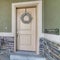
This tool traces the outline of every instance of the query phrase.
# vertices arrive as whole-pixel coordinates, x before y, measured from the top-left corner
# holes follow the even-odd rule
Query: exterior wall
[[[59,28],[59,29],[60,30],[60,3],[59,4],[60,0],[44,0],[44,28],[47,29],[45,28],[50,29],[52,29]],[[59,31],[59,35],[60,33]]]
[[[0,32],[11,32],[11,0],[0,0]]]
[[[5,44],[4,45],[4,46],[6,50],[13,52],[14,50],[14,39],[15,38],[11,37],[6,36],[8,37],[3,36],[5,37],[0,36],[0,49],[3,50],[4,48],[3,49],[1,43],[3,39]]]

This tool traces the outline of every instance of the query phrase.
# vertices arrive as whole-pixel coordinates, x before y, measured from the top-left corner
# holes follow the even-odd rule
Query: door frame
[[[14,35],[14,50],[16,53],[16,8],[20,7],[24,7],[35,6],[37,7],[37,47],[36,45],[37,49],[36,47],[36,53],[39,54],[39,42],[40,38],[42,35],[42,0],[38,1],[34,1],[22,2],[16,3],[12,3],[12,31]]]

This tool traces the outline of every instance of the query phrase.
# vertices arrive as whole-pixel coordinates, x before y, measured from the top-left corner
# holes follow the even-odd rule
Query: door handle
[[[18,37],[18,33],[16,33],[17,38]]]

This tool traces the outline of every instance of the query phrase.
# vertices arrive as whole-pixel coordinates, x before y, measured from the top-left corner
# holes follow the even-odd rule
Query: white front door
[[[37,46],[37,35],[36,37],[37,33],[37,19],[36,15],[37,17],[36,13],[37,15],[36,8],[37,7],[28,7],[24,8],[18,8],[16,9],[17,17],[16,21],[17,23],[17,36],[18,34],[17,39],[17,48],[16,46],[17,50],[21,50],[32,51],[36,51],[36,46],[37,48],[36,44]]]

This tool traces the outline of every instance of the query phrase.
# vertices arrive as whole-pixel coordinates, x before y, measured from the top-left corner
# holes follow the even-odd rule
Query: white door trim
[[[28,6],[26,7],[32,6],[36,6],[37,8],[37,50],[36,51],[38,55],[39,53],[39,40],[42,34],[42,0],[38,1],[34,1],[24,2],[15,3],[12,3],[12,31],[14,35],[14,51],[16,51],[16,8],[19,7],[25,7]]]

